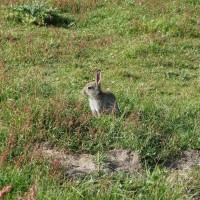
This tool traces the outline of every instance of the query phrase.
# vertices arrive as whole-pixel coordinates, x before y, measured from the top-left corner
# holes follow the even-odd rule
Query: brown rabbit
[[[91,110],[94,115],[98,114],[99,116],[101,113],[110,114],[115,114],[119,112],[119,108],[117,104],[115,95],[113,93],[109,92],[103,92],[101,89],[101,81],[102,77],[101,70],[97,70],[96,75],[96,80],[93,82],[88,83],[84,88],[82,93],[88,96],[89,96],[89,102]]]

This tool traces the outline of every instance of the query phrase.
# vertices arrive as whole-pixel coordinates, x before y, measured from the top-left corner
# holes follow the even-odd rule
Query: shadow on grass
[[[45,19],[44,22],[45,26],[53,26],[61,28],[68,28],[74,24],[75,22],[76,21],[66,17],[64,17],[60,15],[56,14],[52,14],[51,17]],[[39,24],[34,24],[37,25]]]

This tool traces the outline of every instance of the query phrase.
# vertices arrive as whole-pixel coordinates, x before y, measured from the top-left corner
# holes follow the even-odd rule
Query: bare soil
[[[126,172],[132,174],[142,169],[139,155],[135,152],[128,150],[121,149],[117,149],[109,150],[106,154],[104,160],[98,161],[97,155],[85,154],[79,154],[65,151],[57,148],[52,148],[47,142],[42,144],[38,144],[34,146],[32,150],[33,154],[36,158],[43,158],[49,162],[54,163],[55,161],[59,161],[59,163],[64,170],[66,170],[66,174],[70,177],[77,177],[75,176],[90,174],[95,172],[102,171],[106,173],[112,173],[121,171]]]
[[[170,172],[167,180],[171,182],[169,183],[175,183],[179,181],[179,180],[187,182],[189,182],[192,180],[191,177],[194,168],[198,169],[199,172],[200,168],[200,151],[196,150],[187,150],[182,152],[181,156],[175,159],[171,159],[173,160],[165,167],[170,170]],[[196,198],[193,199],[197,200],[196,199]]]
[[[186,150],[188,151],[183,151],[180,157],[177,158],[172,160],[170,163],[168,163],[166,167],[170,169],[177,170],[191,170],[193,167],[198,166],[200,167],[200,151],[194,150]]]
[[[73,152],[68,152],[64,150],[54,147],[47,143],[40,143],[42,144],[37,144],[32,148],[33,156],[37,158],[41,158],[46,160],[47,162],[52,163],[59,162],[59,165],[64,169],[65,173],[68,177],[76,177],[81,175],[85,175],[101,171],[109,174],[116,172],[123,172],[131,174],[138,172],[142,172],[142,167],[139,154],[133,151],[124,149],[115,149],[107,151],[103,159],[99,159],[97,155],[72,153]],[[174,171],[180,175],[184,174],[184,176],[188,174],[194,166],[200,167],[200,151],[194,150],[189,150],[187,151],[183,151],[180,157],[172,160],[166,167],[167,169],[171,170],[173,175]]]

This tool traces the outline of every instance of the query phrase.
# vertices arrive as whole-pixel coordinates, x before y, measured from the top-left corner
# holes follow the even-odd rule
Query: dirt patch
[[[119,149],[115,149],[108,151],[105,155],[104,159],[98,162],[97,155],[85,154],[78,154],[64,151],[57,148],[53,148],[47,143],[43,144],[38,144],[32,148],[32,152],[33,150],[33,155],[37,157],[37,158],[41,157],[48,161],[48,162],[53,163],[57,160],[63,169],[66,170],[66,174],[70,177],[75,177],[80,175],[89,174],[100,171],[107,173],[112,173],[121,171],[126,172],[132,174],[140,170],[141,170],[141,165],[139,155],[135,152],[128,150]]]
[[[199,166],[200,168],[200,151],[194,150],[186,150],[188,151],[183,151],[181,156],[180,157],[173,160],[172,162],[168,163],[166,167],[170,169],[179,170],[190,170],[195,166]]]
[[[112,170],[115,171],[121,171],[128,172],[132,174],[137,171],[141,169],[140,157],[139,156],[137,153],[129,150],[119,149],[115,149],[107,152],[107,160],[108,166],[111,166]]]
[[[54,147],[47,143],[43,143],[41,144],[36,144],[32,149],[33,155],[37,158],[41,158],[45,159],[48,163],[55,163],[57,160],[62,169],[64,169],[65,173],[68,177],[76,177],[80,175],[85,175],[90,174],[96,172],[104,172],[109,174],[116,172],[123,172],[131,174],[138,172],[142,172],[142,167],[140,157],[136,152],[124,149],[115,149],[107,151],[103,156],[102,160],[98,158],[98,155],[84,154],[73,153]],[[200,167],[200,151],[194,150],[189,150],[187,151],[183,151],[182,155],[178,158],[173,160],[165,166],[169,171],[170,169],[171,178],[178,174],[183,177],[187,177],[188,175],[195,166]]]
[[[181,181],[189,182],[192,180],[191,176],[193,172],[193,169],[197,169],[199,172],[200,168],[200,151],[194,150],[186,150],[188,151],[183,151],[181,156],[180,157],[173,160],[167,165],[166,166],[167,169],[170,170],[169,177],[168,175],[167,181],[169,181],[171,183],[175,183]]]

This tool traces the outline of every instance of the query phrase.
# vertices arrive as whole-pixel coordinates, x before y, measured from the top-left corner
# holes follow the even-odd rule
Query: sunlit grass
[[[200,93],[199,80],[200,71],[199,60],[200,56],[199,27],[199,4],[195,1],[134,1],[117,2],[113,1],[73,1],[62,0],[58,1],[50,1],[44,5],[49,8],[54,6],[61,15],[72,20],[70,26],[59,26],[55,24],[48,26],[38,26],[28,23],[22,24],[8,20],[7,16],[10,11],[8,1],[2,1],[0,15],[0,143],[1,167],[0,188],[7,184],[13,184],[13,190],[4,199],[26,198],[32,186],[36,187],[38,199],[170,199],[187,199],[199,194],[198,168],[191,175],[191,179],[187,182],[182,181],[175,183],[167,182],[168,172],[162,167],[173,158],[179,155],[182,150],[193,149],[199,149],[200,108],[199,103]],[[71,152],[95,154],[99,152],[103,153],[112,148],[125,148],[139,152],[145,173],[133,177],[126,174],[105,175],[95,174],[79,179],[74,182],[69,180],[61,169],[56,176],[52,176],[52,166],[44,161],[34,159],[31,154],[31,146],[40,142],[48,142],[52,145]],[[82,95],[81,91],[87,82],[94,79],[94,73],[96,68],[101,68],[103,73],[102,89],[113,91],[118,99],[121,115],[117,117],[103,116],[99,118],[93,117],[90,111],[87,98]],[[19,1],[12,1],[13,6],[25,5]]]

